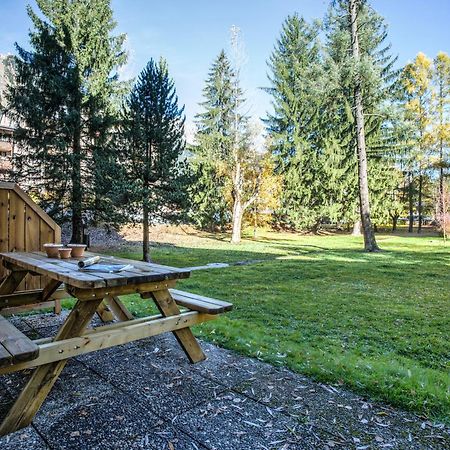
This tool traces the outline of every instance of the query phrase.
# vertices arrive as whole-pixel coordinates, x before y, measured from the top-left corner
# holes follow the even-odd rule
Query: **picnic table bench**
[[[127,269],[117,273],[80,271],[77,265],[80,259],[72,258],[64,260],[49,258],[42,252],[10,252],[0,254],[3,264],[9,273],[0,286],[0,375],[34,367],[34,371],[0,426],[0,437],[29,425],[70,358],[97,350],[104,349],[167,332],[172,332],[192,364],[202,360],[206,357],[189,327],[216,318],[218,314],[232,310],[232,304],[175,289],[177,280],[189,277],[189,270],[107,256],[100,256],[110,264],[130,265]],[[37,302],[43,303],[61,289],[65,289],[77,301],[54,337],[34,340],[28,338],[1,314],[2,309],[14,306],[26,306]],[[139,294],[142,299],[151,299],[161,314],[136,319],[121,301],[119,295]],[[28,275],[45,277],[47,282],[43,289],[15,292],[22,280]],[[118,321],[92,328],[87,328],[96,311],[103,320],[108,310]],[[95,256],[88,252],[87,257]]]

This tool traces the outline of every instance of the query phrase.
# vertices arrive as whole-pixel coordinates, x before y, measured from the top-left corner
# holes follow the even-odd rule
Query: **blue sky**
[[[175,80],[180,102],[185,104],[188,123],[192,122],[193,117],[199,110],[198,103],[202,100],[201,91],[211,62],[222,48],[228,49],[229,29],[233,24],[241,28],[248,60],[242,71],[242,81],[248,100],[250,113],[256,118],[263,117],[270,106],[270,98],[258,88],[267,85],[267,72],[266,61],[279,34],[282,22],[288,14],[297,12],[307,19],[322,18],[329,4],[329,0],[227,0],[223,1],[205,0],[111,0],[119,31],[128,34],[127,47],[130,53],[128,65],[122,69],[122,77],[132,77],[138,74],[150,57],[164,56],[168,61],[171,73]],[[371,4],[386,20],[389,26],[389,39],[392,44],[392,51],[399,56],[398,64],[402,65],[413,58],[420,50],[433,57],[440,50],[450,53],[450,0],[372,0]],[[28,29],[30,25],[25,9],[27,3],[35,4],[25,0],[1,0],[0,53],[14,52],[14,41],[26,46]]]

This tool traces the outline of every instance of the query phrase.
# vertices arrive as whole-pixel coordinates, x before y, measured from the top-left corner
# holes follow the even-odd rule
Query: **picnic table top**
[[[189,270],[156,264],[87,252],[83,258],[74,258],[64,259],[48,258],[44,252],[8,252],[0,254],[1,259],[25,270],[54,279],[75,287],[88,289],[132,285],[150,282],[156,282],[186,278],[190,276]],[[110,264],[132,265],[133,267],[117,273],[95,272],[89,272],[78,270],[78,260],[93,256],[100,256],[103,262]]]

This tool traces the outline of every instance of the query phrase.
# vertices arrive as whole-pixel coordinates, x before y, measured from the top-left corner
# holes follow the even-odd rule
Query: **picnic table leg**
[[[9,274],[3,281],[0,286],[0,295],[4,295],[11,294],[15,291],[25,277],[29,271],[17,270],[12,270]]]
[[[124,321],[131,320],[135,319],[131,313],[121,301],[117,296],[108,296],[105,300],[111,309],[113,313],[119,321]]]
[[[177,340],[189,359],[191,363],[195,363],[207,359],[198,342],[189,328],[184,328],[173,332]],[[161,291],[155,291],[150,293],[158,308],[163,316],[167,317],[180,314],[180,310],[168,290],[163,290]],[[145,298],[149,298],[146,294]]]
[[[0,436],[8,434],[25,427],[30,424],[39,408],[45,400],[66,364],[68,360],[67,359],[41,366],[35,369],[30,379],[21,392],[0,426]],[[87,301],[78,301],[56,335],[55,340],[62,340],[74,337],[80,336],[94,315],[102,299]]]
[[[98,316],[103,323],[110,322],[114,320],[114,316],[111,310],[106,303],[104,299],[99,305],[96,312]]]

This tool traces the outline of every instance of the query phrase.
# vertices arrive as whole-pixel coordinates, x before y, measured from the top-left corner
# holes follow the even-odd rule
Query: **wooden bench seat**
[[[0,367],[4,367],[21,362],[33,360],[37,358],[39,354],[39,347],[34,343],[19,330],[1,315],[0,316]]]
[[[179,290],[173,289],[169,289],[170,293],[177,304],[188,309],[196,311],[203,313],[212,314],[218,314],[233,310],[233,305],[227,302],[190,293]]]

